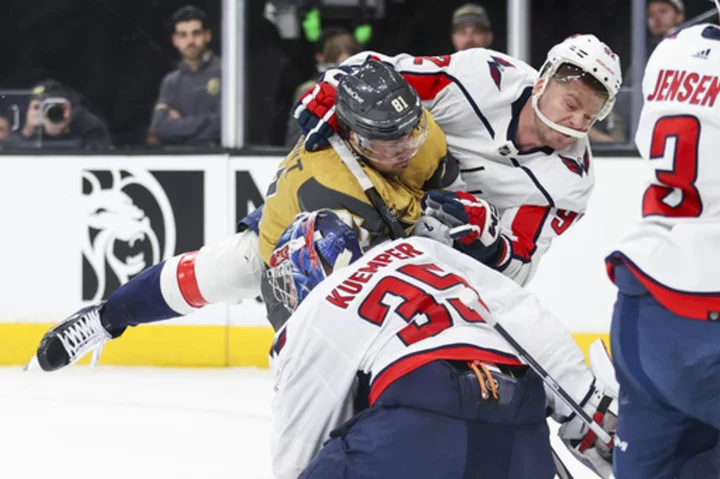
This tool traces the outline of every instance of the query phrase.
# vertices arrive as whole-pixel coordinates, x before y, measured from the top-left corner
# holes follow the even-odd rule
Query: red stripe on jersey
[[[611,257],[620,259],[623,263],[658,302],[668,310],[677,315],[698,320],[708,320],[711,314],[720,312],[720,294],[714,293],[685,292],[672,289],[661,284],[645,273],[631,261],[623,255],[616,253]],[[609,257],[606,264],[610,279],[614,281],[614,268]]]
[[[498,267],[502,267],[506,266],[509,260],[509,254],[508,254],[511,249],[511,244],[509,240],[506,236],[502,235],[500,237],[502,252],[498,257],[496,263],[491,266]]]
[[[433,100],[441,90],[442,91],[447,86],[452,83],[452,80],[442,73],[430,74],[415,74],[407,72],[403,72],[402,75],[409,84],[416,90],[422,101]]]
[[[614,285],[615,283],[615,275],[614,266],[615,266],[609,258],[607,259],[606,260],[606,271],[609,278]]]
[[[531,206],[525,205],[520,207],[513,220],[511,228],[516,239],[512,241],[513,255],[524,261],[530,261],[536,249],[536,242],[541,232],[551,207],[543,206]]]
[[[179,289],[184,299],[191,307],[200,308],[208,304],[208,302],[203,296],[200,291],[195,271],[195,264],[197,251],[185,253],[180,260],[177,269],[177,280]]]
[[[487,350],[474,346],[450,346],[423,352],[402,358],[384,369],[372,383],[369,396],[369,402],[371,407],[386,389],[395,381],[424,365],[437,360],[479,361],[498,364],[517,366],[524,365],[519,360],[507,354]]]

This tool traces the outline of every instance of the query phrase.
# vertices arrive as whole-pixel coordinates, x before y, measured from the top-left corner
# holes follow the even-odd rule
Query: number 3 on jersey
[[[668,217],[696,217],[701,214],[703,207],[696,185],[698,165],[698,146],[700,134],[700,122],[696,117],[687,115],[661,117],[656,123],[653,131],[649,159],[653,160],[665,158],[667,143],[670,138],[675,138],[675,144],[672,170],[656,170],[656,176],[659,184],[653,184],[645,191],[642,210],[643,216],[658,215]]]

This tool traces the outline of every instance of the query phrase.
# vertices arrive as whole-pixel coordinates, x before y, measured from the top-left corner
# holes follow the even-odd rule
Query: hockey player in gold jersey
[[[445,136],[428,112],[422,108],[418,95],[395,70],[382,63],[372,61],[340,81],[337,108],[341,136],[359,157],[363,168],[381,197],[403,226],[409,230],[422,214],[420,202],[424,192],[433,189],[458,189],[462,186],[457,162],[448,155]],[[366,196],[356,179],[333,149],[310,152],[305,149],[301,140],[281,164],[267,193],[262,219],[259,226],[260,253],[266,264],[270,265],[270,256],[281,234],[299,212],[326,208],[334,210],[346,223],[357,225],[363,247],[388,238],[385,224]]]
[[[59,369],[73,363],[91,350],[99,350],[106,341],[120,336],[127,326],[136,326],[187,314],[211,303],[235,303],[260,293],[263,272],[272,262],[271,254],[281,234],[301,211],[332,209],[350,225],[357,225],[365,246],[389,238],[389,233],[379,213],[374,209],[357,180],[333,150],[307,152],[300,142],[280,165],[274,180],[268,190],[264,208],[254,212],[241,222],[240,232],[221,243],[206,246],[198,251],[182,254],[152,266],[111,294],[107,301],[81,310],[48,332],[38,350],[37,359],[44,370]],[[342,78],[337,105],[341,134],[346,143],[360,158],[363,168],[381,197],[408,231],[421,215],[421,201],[424,191],[434,189],[462,189],[458,164],[448,153],[444,135],[429,113],[422,108],[418,95],[395,70],[378,61],[369,63]],[[278,303],[264,281],[262,286],[268,309],[268,318],[273,326],[283,323],[288,314],[284,307],[274,308]],[[76,342],[66,348],[58,342],[64,334],[78,334]],[[124,306],[128,302],[134,305],[130,310]]]

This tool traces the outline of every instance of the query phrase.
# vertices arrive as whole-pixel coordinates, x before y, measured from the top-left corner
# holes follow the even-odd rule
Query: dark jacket
[[[88,150],[108,149],[112,147],[112,139],[103,121],[88,110],[81,106],[75,108],[75,110],[70,122],[69,131],[66,136],[57,139],[79,139],[82,148]]]
[[[42,127],[36,128],[36,134],[29,138],[25,138],[20,135],[15,135],[2,146],[9,148],[50,148],[96,150],[106,150],[112,148],[112,139],[104,121],[82,105],[73,104],[71,116],[67,130],[59,136],[49,136]]]
[[[209,51],[196,72],[192,70],[182,61],[177,69],[166,75],[162,82],[153,115],[151,129],[160,142],[165,145],[220,144],[221,84],[221,59]],[[169,117],[169,112],[172,108],[181,114],[181,118],[174,119]]]

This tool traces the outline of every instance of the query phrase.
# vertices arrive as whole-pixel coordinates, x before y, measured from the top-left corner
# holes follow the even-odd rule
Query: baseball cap
[[[54,96],[63,96],[67,95],[67,90],[64,85],[55,80],[49,79],[43,81],[39,83],[33,87],[31,95],[33,98],[37,98],[41,99]]]
[[[648,5],[652,3],[665,3],[669,4],[676,9],[678,13],[685,13],[685,9],[684,4],[682,0],[649,0]]]
[[[491,25],[489,17],[486,11],[482,6],[475,4],[465,4],[454,11],[452,18],[452,28],[453,30],[463,23],[473,23],[477,25],[482,29],[491,30]]]

